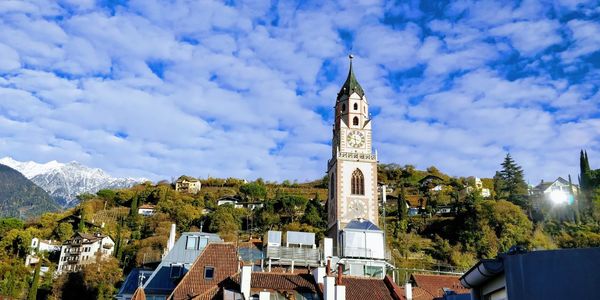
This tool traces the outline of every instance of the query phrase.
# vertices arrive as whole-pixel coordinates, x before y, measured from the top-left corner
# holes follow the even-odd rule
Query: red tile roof
[[[411,278],[412,278],[415,287],[418,287],[422,289],[433,296],[434,298],[443,296],[443,288],[448,288],[460,294],[463,293],[468,293],[471,291],[465,288],[461,285],[459,280],[460,276],[444,275],[420,274],[412,274]]]
[[[168,299],[191,299],[197,296],[203,295],[208,291],[220,286],[219,285],[225,280],[238,271],[238,260],[236,248],[233,244],[225,244],[213,243],[208,245],[198,257],[190,269],[182,279]],[[214,274],[212,279],[207,279],[204,277],[205,267],[214,267]]]
[[[131,300],[146,300],[146,296],[144,291],[142,287],[141,286],[137,288],[132,297]]]
[[[401,290],[398,286],[389,279],[381,279],[358,277],[343,276],[342,283],[346,288],[346,299],[356,299],[401,300],[403,299],[399,293]]]

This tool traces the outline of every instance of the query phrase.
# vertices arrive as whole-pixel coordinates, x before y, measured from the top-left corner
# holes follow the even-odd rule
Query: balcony
[[[380,251],[373,251],[372,249],[368,248],[343,247],[343,257],[347,258],[368,259],[375,259],[379,260],[381,259],[390,260],[391,256],[389,251],[384,251],[384,254]]]
[[[268,246],[266,249],[266,259],[280,260],[300,262],[313,263],[315,264],[319,262],[320,258],[320,253],[319,249],[306,248],[294,247],[284,247]]]

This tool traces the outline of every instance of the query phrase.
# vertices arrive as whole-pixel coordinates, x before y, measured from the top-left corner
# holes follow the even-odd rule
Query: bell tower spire
[[[335,123],[333,127],[332,156],[328,163],[329,185],[328,210],[328,227],[332,236],[352,220],[359,219],[369,220],[374,224],[378,224],[377,163],[377,157],[372,148],[372,126],[369,114],[369,105],[364,91],[357,79],[353,67],[353,55],[349,55],[349,69],[347,77],[337,96],[335,107]]]
[[[349,60],[350,64],[349,71],[347,78],[339,93],[338,94],[338,101],[340,100],[341,96],[345,96],[343,95],[349,96],[353,93],[355,92],[361,97],[365,96],[364,95],[364,91],[358,82],[355,75],[353,70],[353,66],[352,62],[353,62],[354,55],[350,54],[349,56]]]

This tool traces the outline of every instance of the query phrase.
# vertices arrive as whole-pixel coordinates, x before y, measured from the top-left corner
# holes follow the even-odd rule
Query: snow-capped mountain
[[[58,203],[65,206],[71,206],[77,203],[77,195],[85,193],[94,193],[101,189],[110,188],[124,188],[129,187],[137,183],[145,181],[145,179],[123,178],[115,178],[98,168],[91,168],[77,162],[61,163],[56,161],[52,161],[42,164],[30,161],[26,162],[16,161],[10,157],[0,158],[0,163],[8,166],[18,171],[46,191],[59,202]]]

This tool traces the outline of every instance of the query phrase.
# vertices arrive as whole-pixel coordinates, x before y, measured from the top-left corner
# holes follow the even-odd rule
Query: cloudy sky
[[[587,148],[593,168],[600,168],[600,9],[595,1],[486,1],[426,2],[334,1],[257,1],[43,0],[21,1],[1,0],[0,11],[0,156],[41,162],[75,160],[119,176],[141,176],[157,180],[185,174],[202,177],[213,176],[260,177],[271,180],[319,178],[324,175],[330,152],[332,109],[336,95],[347,74],[349,52],[355,53],[355,72],[369,98],[374,125],[374,143],[382,163],[414,164],[421,169],[433,165],[452,175],[491,177],[508,151],[523,166],[530,183],[572,174],[576,179],[579,149]]]

